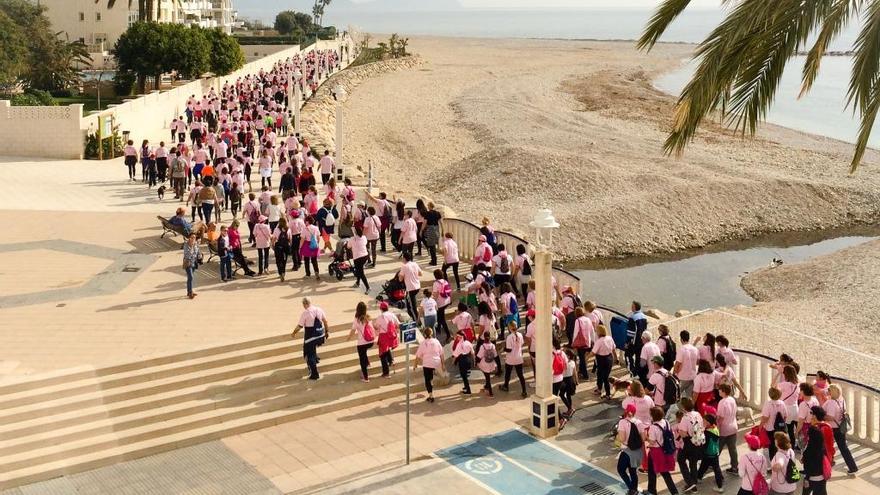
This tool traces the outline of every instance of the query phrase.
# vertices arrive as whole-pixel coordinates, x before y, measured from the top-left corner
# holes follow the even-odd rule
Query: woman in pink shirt
[[[370,263],[371,267],[375,267],[377,260],[377,245],[380,238],[381,228],[381,219],[376,215],[376,211],[374,207],[370,206],[367,210],[367,214],[363,221],[363,231],[368,242],[370,254],[371,252]]]
[[[704,337],[696,342],[698,349],[700,359],[708,361],[714,368],[716,355],[715,348],[715,339],[714,335],[710,333],[706,333]],[[702,341],[702,345],[698,344]]]
[[[359,288],[361,280],[364,285],[365,294],[369,294],[370,288],[369,283],[365,275],[364,267],[369,260],[368,249],[368,242],[361,227],[355,227],[355,235],[347,241],[352,252],[353,266],[356,282],[353,288]]]
[[[739,476],[741,480],[741,488],[740,493],[753,493],[754,486],[753,483],[755,478],[759,475],[763,476],[770,467],[770,464],[765,456],[759,451],[761,447],[761,441],[756,435],[746,435],[745,439],[749,448],[748,452],[740,456],[739,469]],[[776,449],[774,444],[774,450]]]
[[[575,308],[575,317],[574,328],[572,336],[572,347],[577,351],[579,363],[579,377],[584,380],[589,380],[587,364],[587,355],[592,347],[592,335],[594,331],[592,322],[586,315],[586,310],[582,307]]]
[[[715,398],[714,394],[715,386],[715,374],[711,364],[707,360],[699,359],[697,369],[697,374],[694,379],[694,394],[695,410],[702,413],[705,407],[713,405]]]
[[[289,226],[291,237],[291,252],[293,270],[298,271],[301,265],[302,259],[300,252],[300,246],[303,233],[306,227],[304,220],[299,209],[291,209],[289,213]]]
[[[508,327],[509,333],[505,342],[505,376],[504,385],[499,389],[505,392],[509,392],[509,383],[512,370],[515,370],[521,385],[521,397],[527,398],[526,383],[523,371],[523,357],[522,350],[524,343],[524,337],[518,330],[516,323],[511,321]]]
[[[668,454],[663,451],[664,437],[664,432],[671,431],[672,427],[664,418],[665,414],[662,407],[652,407],[650,411],[651,421],[648,427],[646,442],[648,453],[647,461],[648,479],[648,493],[657,494],[656,484],[658,473],[663,479],[670,494],[678,493],[677,489],[671,475],[675,468],[675,453]]]
[[[136,181],[136,167],[138,160],[138,152],[136,148],[133,144],[133,140],[128,140],[123,152],[124,156],[124,162],[127,167],[130,181]]]
[[[443,271],[435,268],[434,273],[434,280],[431,291],[434,298],[437,304],[437,325],[436,325],[438,340],[443,329],[447,334],[447,342],[453,339],[446,320],[446,310],[451,305],[452,299],[452,291],[451,286],[444,276]]]
[[[306,227],[303,231],[300,243],[299,250],[302,260],[305,265],[306,277],[310,277],[310,264],[314,271],[316,280],[320,280],[317,258],[319,253],[320,239],[320,232],[315,223],[314,217],[310,215],[305,220]]]
[[[826,421],[832,429],[834,439],[841,455],[848,468],[848,474],[853,475],[858,471],[858,467],[847,444],[847,428],[841,427],[844,416],[848,413],[846,403],[839,385],[835,384],[831,384],[828,388],[828,398],[822,406],[826,413]]]
[[[381,312],[380,316],[376,318],[374,325],[378,332],[378,347],[382,369],[382,378],[389,378],[391,369],[393,365],[393,350],[399,346],[398,330],[400,323],[396,316],[389,311],[388,303],[383,301],[378,305]]]
[[[471,342],[475,342],[475,335],[473,318],[469,312],[467,305],[463,302],[459,302],[457,309],[458,311],[456,315],[452,320],[453,325],[455,325],[457,332],[461,332],[465,337],[465,338]]]
[[[412,370],[416,370],[419,363],[422,363],[425,384],[428,395],[427,401],[434,403],[433,388],[432,382],[436,368],[444,372],[443,348],[439,341],[433,335],[433,330],[429,328],[424,329],[425,339],[421,342],[415,355],[416,359]]]
[[[403,252],[403,264],[398,274],[398,280],[404,283],[407,291],[407,309],[410,316],[414,321],[418,321],[417,302],[417,296],[421,286],[421,279],[422,272],[418,264],[413,261],[412,253]]]
[[[261,215],[259,218],[254,230],[255,241],[258,254],[258,275],[262,275],[269,272],[268,268],[269,264],[269,250],[271,243],[272,232],[268,224],[268,217]]]
[[[781,395],[781,399],[784,403],[788,412],[788,423],[787,427],[790,438],[794,438],[795,428],[798,410],[799,390],[800,380],[794,367],[790,365],[783,365],[782,370],[781,377],[774,386],[779,389]]]
[[[368,368],[369,364],[367,353],[368,349],[373,346],[376,336],[376,331],[367,312],[367,305],[363,302],[359,302],[356,307],[355,318],[352,324],[351,330],[347,339],[349,342],[356,334],[357,338],[357,349],[363,382],[369,382]]]
[[[737,437],[738,428],[737,419],[737,404],[735,399],[731,397],[732,387],[726,383],[721,383],[718,388],[719,394],[721,398],[718,404],[716,415],[719,432],[720,451],[722,451],[726,448],[730,457],[731,467],[726,471],[731,474],[738,474]]]
[[[630,386],[627,397],[623,401],[622,406],[624,409],[630,404],[635,405],[636,409],[635,417],[640,420],[643,424],[650,424],[651,420],[650,413],[650,409],[655,406],[652,399],[644,393],[644,390],[640,382],[634,381]]]
[[[457,333],[455,341],[458,343],[453,345],[453,352],[452,354],[454,361],[458,366],[464,387],[461,393],[465,395],[470,395],[471,391],[469,381],[469,372],[474,364],[474,345],[461,333]]]
[[[413,215],[413,211],[406,211],[400,234],[401,251],[404,253],[408,253],[413,254],[413,251],[418,238],[418,227]]]
[[[517,255],[514,261],[513,270],[514,288],[518,291],[520,296],[525,297],[528,292],[528,284],[532,277],[533,268],[531,260],[524,245],[519,243],[516,248]]]
[[[605,398],[610,399],[611,395],[610,377],[612,368],[614,363],[614,351],[616,347],[613,338],[608,335],[607,329],[604,325],[600,325],[596,328],[597,340],[593,347],[592,351],[597,365],[597,385],[594,395],[602,395],[603,389]]]
[[[788,423],[788,410],[782,400],[780,400],[781,396],[780,390],[772,386],[768,391],[768,398],[762,406],[760,424],[765,430],[770,438],[774,432],[784,425]],[[776,446],[771,442],[769,448],[769,457],[772,459],[776,452]],[[740,463],[740,469],[742,469],[742,463]]]
[[[481,333],[476,355],[478,363],[478,367],[483,373],[485,379],[485,383],[483,390],[487,392],[490,398],[494,396],[491,383],[491,374],[500,372],[498,363],[497,350],[489,332]]]
[[[452,268],[454,278],[456,282],[456,287],[458,291],[461,291],[461,286],[458,269],[459,267],[459,249],[452,233],[447,231],[444,235],[444,239],[441,247],[441,251],[444,256],[444,262],[441,268],[444,273],[444,278],[449,279],[447,272],[448,268]]]

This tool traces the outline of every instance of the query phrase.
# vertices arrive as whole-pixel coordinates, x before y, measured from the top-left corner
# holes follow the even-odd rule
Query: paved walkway
[[[0,382],[20,375],[76,367],[94,367],[283,333],[294,328],[302,308],[301,299],[308,295],[327,312],[332,325],[351,322],[357,301],[368,301],[375,310],[375,295],[397,270],[400,262],[392,255],[381,257],[379,266],[367,272],[374,291],[369,297],[351,288],[353,276],[339,282],[325,275],[321,282],[302,280],[303,271],[290,275],[283,285],[276,275],[221,284],[217,262],[204,265],[197,273],[195,284],[199,296],[191,301],[185,298],[185,277],[181,267],[181,237],[160,239],[162,231],[155,215],[172,216],[179,203],[168,196],[162,203],[143,184],[120,180],[125,172],[121,164],[90,162],[16,162],[0,160],[0,172],[11,178],[10,195],[0,196],[0,221],[5,227],[0,249],[5,262],[0,271]],[[246,255],[255,261],[257,252],[246,248]],[[326,272],[329,258],[320,260],[321,270]],[[229,223],[232,216],[225,212],[222,223]],[[275,271],[273,259],[269,270]]]

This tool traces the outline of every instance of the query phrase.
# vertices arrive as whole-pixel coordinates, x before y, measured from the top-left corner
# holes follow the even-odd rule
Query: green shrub
[[[129,72],[117,71],[113,78],[114,93],[119,97],[130,96],[133,92],[137,77],[134,73]]]
[[[103,159],[111,159],[111,146],[115,147],[113,156],[120,157],[123,152],[123,143],[122,138],[119,134],[118,129],[113,129],[112,139],[103,139]],[[86,159],[98,160],[98,138],[96,133],[92,132],[87,134],[85,141],[85,146],[84,155]]]

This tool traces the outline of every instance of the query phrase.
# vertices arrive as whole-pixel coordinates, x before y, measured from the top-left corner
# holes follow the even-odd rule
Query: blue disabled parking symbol
[[[593,465],[529,435],[520,430],[510,430],[499,434],[480,438],[476,440],[437,452],[438,457],[444,459],[479,485],[493,493],[508,495],[537,495],[541,494],[568,495],[622,495],[627,492],[619,479]]]

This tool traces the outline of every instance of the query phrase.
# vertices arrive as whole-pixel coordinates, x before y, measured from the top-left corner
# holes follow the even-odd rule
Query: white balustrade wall
[[[12,106],[8,100],[0,100],[0,155],[7,156],[34,157],[50,157],[69,159],[80,159],[84,149],[84,135],[80,127],[83,109],[83,104],[64,106]]]

